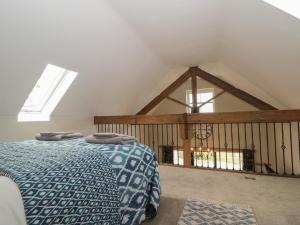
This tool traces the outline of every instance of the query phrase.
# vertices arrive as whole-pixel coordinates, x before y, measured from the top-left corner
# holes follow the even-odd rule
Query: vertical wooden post
[[[191,159],[192,161],[191,155],[191,151],[192,133],[192,124],[188,124],[187,122],[188,118],[188,114],[184,114],[184,118],[185,122],[184,124],[180,124],[180,136],[182,140],[183,145],[184,167],[188,167],[187,168],[191,167]]]
[[[197,106],[197,77],[195,73],[193,73],[191,78],[193,79],[191,79],[192,83],[192,88],[193,104],[192,113],[197,113],[199,112],[199,108]]]

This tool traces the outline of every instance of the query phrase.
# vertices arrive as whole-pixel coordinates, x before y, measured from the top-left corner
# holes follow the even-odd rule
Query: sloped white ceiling
[[[175,66],[182,65],[189,66],[198,65],[202,62],[216,61],[219,47],[218,44],[222,39],[221,35],[226,3],[222,0],[133,0],[128,1],[120,0],[111,0],[110,2],[114,7],[122,16],[126,20],[135,27],[138,32],[163,59],[167,63]]]
[[[243,75],[250,81],[273,96],[288,108],[300,108],[300,101],[297,99],[300,93],[299,89],[300,77],[300,20],[262,1],[256,0],[241,1],[233,0],[224,24],[223,48],[220,57],[224,63],[230,66]]]
[[[260,0],[171,0],[155,0],[149,1],[133,0],[129,1],[111,0],[112,4],[122,16],[132,24],[135,28],[165,61],[174,66],[183,65],[188,66],[201,64],[216,61],[226,64],[251,83],[258,87],[278,101],[285,108],[300,108],[300,102],[296,99],[299,94],[298,84],[300,80],[300,20]]]
[[[59,115],[92,115],[96,113],[107,114],[126,114],[131,113],[138,94],[144,90],[144,85],[155,86],[160,76],[166,73],[167,68],[130,26],[104,1],[96,0],[43,0],[29,0],[25,1],[11,0],[0,1],[0,100],[0,114],[16,115],[47,64],[51,63],[80,73],[64,98],[59,104],[54,114]]]
[[[56,115],[130,114],[135,112],[137,105],[141,105],[141,95],[145,99],[152,93],[171,68],[180,68],[214,62],[222,62],[243,77],[243,80],[255,85],[268,95],[279,101],[287,108],[300,108],[300,103],[297,99],[299,92],[298,84],[300,80],[300,20],[282,12],[260,0],[107,0],[29,0],[25,1],[11,0],[2,0],[0,5],[0,114],[16,115],[48,62],[53,64],[77,71],[79,75],[55,111]]]

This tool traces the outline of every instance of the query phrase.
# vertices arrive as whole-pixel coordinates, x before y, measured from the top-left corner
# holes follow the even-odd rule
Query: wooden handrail
[[[184,116],[185,114],[154,115],[144,115],[122,116],[94,116],[94,124],[163,124],[190,123],[188,124],[197,123],[247,123],[254,122],[252,123],[275,122],[285,122],[300,121],[300,110],[266,110],[262,111],[254,111],[232,112],[208,113],[202,113],[188,114],[188,116]]]
[[[180,123],[184,123],[183,115],[181,114],[171,114],[169,115],[143,115],[123,116],[95,116],[94,119],[94,124],[159,124]]]

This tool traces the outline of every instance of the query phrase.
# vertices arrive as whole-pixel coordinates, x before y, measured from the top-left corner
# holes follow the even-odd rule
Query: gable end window
[[[197,92],[197,106],[199,106],[206,102],[206,104],[201,107],[199,112],[202,113],[209,113],[214,112],[214,100],[212,100],[209,99],[212,99],[214,95],[214,89],[212,88],[206,88],[204,89],[198,89]],[[192,90],[187,90],[186,93],[186,103],[192,107],[193,105],[193,99]],[[187,108],[187,113],[191,113],[191,108]],[[209,101],[208,103],[207,101],[209,100],[211,100]]]

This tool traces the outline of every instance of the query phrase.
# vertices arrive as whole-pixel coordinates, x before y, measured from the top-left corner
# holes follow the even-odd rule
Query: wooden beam
[[[94,119],[94,124],[155,124],[178,123],[182,123],[184,122],[182,114],[171,114],[169,115],[147,115],[119,116],[95,116]]]
[[[189,117],[188,122],[191,123],[252,123],[266,123],[264,122],[270,123],[274,122],[276,123],[287,122],[300,121],[300,110],[265,110],[263,111],[255,111],[233,112],[213,113],[191,114]]]
[[[155,115],[145,115],[123,116],[94,116],[94,124],[165,124],[169,124],[186,123],[184,122],[191,123],[241,123],[276,122],[287,122],[300,121],[300,110],[268,110],[264,111],[255,111],[233,112],[211,113],[189,114],[187,120],[184,116],[184,114]]]
[[[199,109],[211,101],[217,98],[225,93],[224,89],[223,91],[214,96],[210,99],[203,103],[199,106],[198,107],[199,111],[201,110]]]
[[[174,102],[189,108],[194,108],[189,105],[180,101],[169,96],[167,97],[166,98]]]
[[[196,73],[198,77],[199,77],[219,87],[229,93],[244,101],[260,110],[276,110],[276,108],[269,104],[255,97],[244,91],[239,89],[228,83],[212,75],[205,71],[204,71],[197,67],[193,67],[189,69],[191,69],[192,73]]]
[[[206,147],[193,146],[193,143],[191,143],[191,152],[208,152],[212,153],[214,149],[215,154],[217,151],[224,152],[231,152],[238,153],[242,151],[241,149],[235,148],[230,148],[230,149],[222,147],[204,146]],[[172,145],[168,145],[168,147],[172,147],[174,149],[178,150],[182,150],[183,148],[183,146]],[[159,147],[162,147],[164,145],[159,145]]]
[[[137,115],[141,115],[146,114],[151,110],[164,99],[168,96],[175,90],[180,86],[188,79],[190,78],[191,74],[191,69],[189,69],[174,82],[170,85],[162,92],[157,96],[149,103],[137,113]]]
[[[192,73],[191,80],[192,92],[193,106],[192,111],[193,113],[197,113],[199,112],[199,108],[197,108],[197,75],[194,73]],[[193,69],[192,71],[194,71]]]
[[[189,139],[185,139],[181,141],[183,141],[183,145],[184,161],[184,167],[189,168],[191,167],[191,159],[192,161],[191,152],[191,138]],[[192,126],[191,124],[190,127]]]
[[[182,115],[183,117],[184,123],[179,125],[180,137],[182,141],[183,152],[184,156],[184,167],[188,167],[187,168],[191,167],[192,162],[191,151],[192,135],[192,131],[193,125],[187,123],[188,118],[188,114],[184,114]]]

